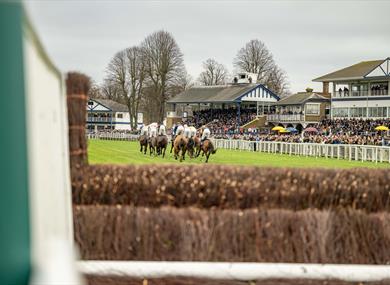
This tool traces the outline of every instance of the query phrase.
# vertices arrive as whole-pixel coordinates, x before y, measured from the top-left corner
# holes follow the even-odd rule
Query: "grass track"
[[[343,160],[320,158],[293,156],[276,154],[218,149],[217,153],[209,158],[209,163],[220,164],[250,165],[255,166],[284,167],[315,167],[338,168],[368,167],[373,168],[390,168],[390,164],[384,163],[363,162]],[[89,162],[93,164],[137,164],[160,163],[178,163],[168,151],[165,159],[142,154],[139,151],[139,146],[138,142],[99,140],[88,140],[88,150]],[[191,160],[187,155],[185,163],[203,163],[205,159],[197,158]]]

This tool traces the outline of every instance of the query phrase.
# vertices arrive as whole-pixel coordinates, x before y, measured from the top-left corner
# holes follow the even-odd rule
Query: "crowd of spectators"
[[[217,132],[213,133],[215,138],[232,139],[240,139],[254,141],[277,141],[282,142],[307,143],[340,144],[379,145],[389,145],[389,139],[386,133],[375,131],[375,127],[382,125],[388,126],[390,124],[390,120],[374,120],[352,119],[340,119],[328,120],[328,119],[312,126],[319,131],[317,132],[302,132],[301,134],[295,133],[285,133],[281,134],[270,130],[263,130],[251,129],[247,130],[239,129],[232,132],[218,133]]]
[[[237,115],[237,110],[233,108],[227,109],[218,109],[210,110],[212,109],[197,111],[193,111],[193,118],[189,119],[187,122],[188,125],[193,125],[198,128],[202,126],[207,124],[207,126],[213,134],[220,134],[229,133],[231,134],[239,130],[240,126],[245,124],[256,118],[256,110],[250,109],[241,109],[239,118]]]

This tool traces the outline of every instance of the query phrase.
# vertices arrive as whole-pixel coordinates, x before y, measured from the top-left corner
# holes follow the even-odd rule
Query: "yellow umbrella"
[[[284,130],[281,130],[278,132],[283,133],[290,133],[290,131],[286,129],[282,129]]]
[[[285,129],[286,128],[279,126],[275,126],[277,127],[273,127],[272,130],[273,131],[281,131]]]
[[[376,130],[379,131],[387,131],[390,129],[388,127],[381,125],[382,126],[378,126],[374,129]]]

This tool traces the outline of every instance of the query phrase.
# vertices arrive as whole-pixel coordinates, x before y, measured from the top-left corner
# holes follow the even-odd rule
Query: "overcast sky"
[[[163,29],[172,33],[183,53],[186,69],[195,80],[201,70],[202,61],[212,57],[222,63],[232,72],[232,61],[239,49],[252,39],[258,39],[264,42],[273,55],[277,64],[286,71],[292,92],[302,91],[309,86],[321,91],[321,85],[311,82],[313,78],[360,61],[390,57],[390,1],[292,1],[181,1],[26,1],[27,10],[47,51],[57,66],[63,71],[77,70],[86,73],[99,83],[104,79],[106,67],[112,56],[119,50],[138,44],[150,33]]]

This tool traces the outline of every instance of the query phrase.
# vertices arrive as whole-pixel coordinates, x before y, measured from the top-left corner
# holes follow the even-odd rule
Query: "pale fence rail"
[[[78,261],[77,266],[81,273],[90,275],[105,276],[116,276],[138,278],[165,278],[174,277],[197,278],[247,281],[273,279],[282,279],[286,280],[297,279],[328,280],[340,280],[350,282],[370,282],[390,280],[390,266],[386,265],[358,265],[336,264],[311,264],[277,263],[253,263],[247,262],[243,263],[213,262],[181,262],[125,261]]]
[[[292,155],[331,158],[360,161],[382,162],[386,162],[390,163],[390,147],[364,145],[342,144],[329,144],[307,143],[270,142],[266,141],[227,140],[223,139],[213,139],[213,142],[216,148],[220,148],[234,150],[263,152],[270,153]]]
[[[87,139],[91,139],[110,140],[114,140],[133,141],[137,141],[139,137],[139,135],[126,133],[112,132],[100,132],[96,133],[86,133]]]
[[[270,153],[292,155],[316,157],[333,158],[353,161],[385,162],[390,163],[390,147],[365,145],[341,144],[329,144],[307,143],[297,143],[266,141],[226,140],[228,139],[212,139],[213,142],[216,148],[245,151],[249,151]],[[113,140],[134,141],[138,140],[139,135],[126,133],[106,132],[101,132],[97,133],[91,133],[87,134],[87,139]]]

